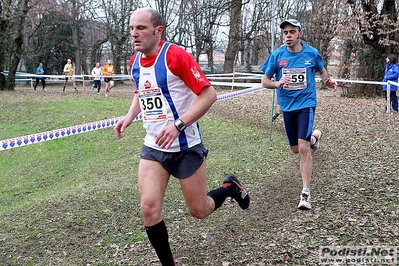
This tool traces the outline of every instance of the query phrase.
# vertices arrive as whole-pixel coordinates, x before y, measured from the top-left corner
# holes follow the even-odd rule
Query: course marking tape
[[[95,122],[87,123],[80,125],[59,129],[13,138],[2,140],[0,142],[1,146],[0,151],[11,149],[28,145],[40,143],[51,140],[75,135],[115,126],[121,117],[113,118]],[[213,85],[240,86],[251,87],[249,88],[224,94],[217,96],[217,101],[221,101],[234,98],[243,95],[260,91],[266,89],[259,83],[246,83],[212,82]],[[373,84],[382,85],[393,84],[399,87],[399,84],[391,81],[385,82],[368,81],[360,80],[355,80],[333,79],[334,81],[341,82],[352,83]],[[142,120],[141,114],[132,121],[137,121]],[[320,81],[320,78],[316,78],[316,81]]]
[[[84,124],[70,127],[64,128],[33,134],[28,135],[20,137],[3,140],[1,142],[1,150],[3,150],[20,147],[28,145],[33,144],[41,143],[47,141],[61,138],[75,135],[109,127],[114,126],[121,117],[115,118],[94,122]]]
[[[93,122],[83,124],[59,129],[28,135],[20,137],[6,139],[0,141],[1,146],[0,151],[2,151],[29,145],[32,144],[42,143],[46,141],[58,139],[75,135],[83,133],[91,132],[96,130],[103,129],[115,126],[117,123],[124,116]],[[250,93],[251,93],[265,89],[258,84],[252,84],[255,85],[259,85],[256,87],[250,88],[235,92],[225,94],[217,96],[217,101],[220,101],[229,99]],[[140,115],[133,120],[133,122],[137,121],[142,120],[142,116]]]

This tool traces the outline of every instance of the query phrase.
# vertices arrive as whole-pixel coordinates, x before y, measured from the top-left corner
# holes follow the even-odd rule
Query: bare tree
[[[3,2],[0,6],[0,15],[1,13],[0,20],[0,90],[5,90],[7,87],[6,80],[5,76],[3,72],[5,68],[7,65],[5,61],[6,49],[6,33],[8,26],[9,22],[8,18],[5,14],[6,11],[3,9],[7,8]]]
[[[274,12],[271,9],[271,1],[256,0],[255,3],[249,3],[243,7],[243,18],[241,28],[241,36],[240,45],[241,59],[240,61],[242,65],[245,65],[246,71],[251,72],[253,71],[252,67],[259,64],[260,56],[263,55],[262,60],[264,60],[264,51],[269,50],[270,53],[271,41],[271,35],[272,19],[271,17]]]
[[[229,73],[233,72],[236,59],[239,49],[239,45],[241,37],[240,36],[240,30],[242,18],[242,7],[243,5],[242,0],[232,0],[230,8],[230,21],[229,40],[225,56],[224,73]]]
[[[353,18],[356,22],[361,36],[362,36],[364,43],[370,47],[370,51],[363,60],[369,65],[371,70],[366,78],[372,80],[381,80],[384,72],[384,62],[383,60],[388,53],[397,53],[399,45],[398,33],[399,29],[399,25],[397,20],[398,16],[398,8],[394,0],[383,0],[381,9],[380,1],[358,0],[347,0],[347,3],[350,4],[351,10],[353,14]]]
[[[327,64],[333,49],[340,49],[343,58],[340,62],[340,76],[345,77],[358,73],[358,77],[369,79],[380,79],[383,72],[384,63],[383,59],[387,53],[398,53],[399,46],[398,0],[330,0],[326,1],[308,0],[303,1],[281,0],[194,0],[147,0],[146,6],[152,6],[159,11],[164,18],[167,29],[162,38],[176,43],[191,51],[198,62],[201,54],[206,53],[208,60],[208,65],[213,71],[215,51],[225,52],[224,72],[232,72],[239,56],[240,62],[249,72],[255,64],[261,64],[273,47],[277,47],[283,43],[278,25],[285,19],[294,18],[300,20],[305,34],[303,40],[319,49]],[[22,57],[31,69],[34,62],[47,59],[49,64],[55,60],[65,59],[66,52],[76,63],[78,74],[81,69],[89,70],[88,65],[112,57],[117,73],[122,69],[121,63],[126,72],[127,60],[133,52],[130,41],[128,24],[131,11],[144,5],[141,1],[135,0],[98,1],[80,0],[21,0],[17,1],[3,0],[0,6],[0,68],[10,70],[10,78],[7,84],[5,77],[0,75],[0,85],[2,89],[15,87],[15,74]],[[271,3],[275,4],[275,10],[271,12]],[[359,61],[363,63],[356,69],[355,67]],[[271,44],[273,38],[276,43]]]
[[[189,13],[186,20],[192,23],[194,42],[194,49],[196,60],[199,61],[199,57],[204,52],[207,56],[208,66],[213,73],[214,71],[214,54],[220,43],[217,40],[220,28],[224,28],[229,24],[226,16],[229,6],[229,2],[222,0],[223,1],[217,0],[199,1],[191,0],[187,2],[189,11]]]
[[[90,6],[91,0],[62,0],[58,3],[56,3],[59,10],[60,15],[69,26],[71,30],[71,40],[70,45],[73,47],[74,53],[73,57],[76,64],[75,71],[76,74],[81,74],[82,68],[82,55],[81,51],[82,47],[81,42],[83,33],[82,30],[86,20],[87,11]]]
[[[109,43],[104,43],[104,45],[109,44],[107,48],[111,51],[113,63],[115,67],[115,73],[121,73],[121,65],[123,61],[124,67],[125,74],[127,71],[126,62],[128,54],[124,51],[129,51],[129,43],[130,39],[129,28],[129,21],[131,12],[136,8],[141,6],[141,1],[121,0],[114,1],[110,2],[111,1],[102,0],[102,11],[105,15],[104,22],[106,26],[106,31],[109,39]]]
[[[18,1],[2,1],[0,9],[1,13],[0,26],[2,30],[0,34],[0,39],[3,39],[0,43],[2,52],[7,56],[1,56],[0,59],[1,73],[3,69],[8,67],[9,71],[7,80],[4,85],[4,75],[0,80],[1,90],[14,90],[15,86],[15,82],[16,72],[23,54],[24,21],[29,9],[29,0],[22,0]]]
[[[306,12],[310,19],[307,23],[307,31],[305,36],[305,40],[311,45],[319,50],[319,51],[322,56],[327,68],[329,58],[331,53],[330,46],[331,40],[336,36],[337,20],[340,12],[336,12],[336,4],[337,4],[335,0],[326,1],[322,2],[315,0],[310,0],[311,7],[310,11]]]

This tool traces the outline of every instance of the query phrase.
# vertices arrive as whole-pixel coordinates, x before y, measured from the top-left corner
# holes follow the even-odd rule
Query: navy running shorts
[[[142,151],[140,155],[141,159],[145,159],[159,162],[163,167],[167,171],[172,175],[179,179],[183,179],[187,178],[191,176],[199,169],[208,153],[208,149],[206,149],[202,143],[200,143],[184,151],[171,153],[161,151],[151,148],[147,146],[143,145]]]
[[[283,117],[286,134],[290,147],[298,145],[298,139],[302,139],[308,141],[310,141],[314,120],[315,107],[310,108],[306,108],[298,110],[287,112],[283,112]]]

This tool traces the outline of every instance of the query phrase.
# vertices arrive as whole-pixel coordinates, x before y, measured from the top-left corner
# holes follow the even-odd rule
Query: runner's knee
[[[196,206],[188,206],[188,210],[191,216],[192,216],[198,219],[203,219],[207,217],[208,215],[208,214],[204,208],[198,205],[194,205]]]
[[[161,210],[159,206],[154,202],[156,201],[150,200],[142,199],[140,205],[141,212],[144,218],[147,219],[154,219],[159,216],[160,216]]]

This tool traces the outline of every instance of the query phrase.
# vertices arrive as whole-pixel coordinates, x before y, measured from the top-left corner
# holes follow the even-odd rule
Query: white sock
[[[310,195],[310,188],[303,188],[302,190],[302,194],[305,194]]]

